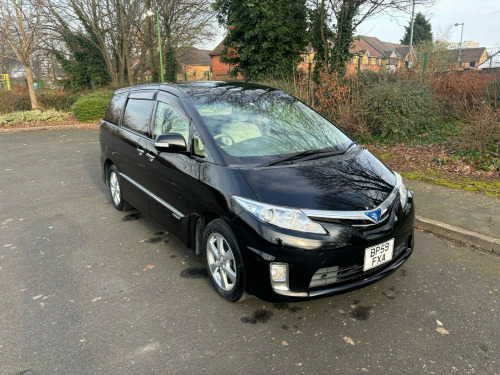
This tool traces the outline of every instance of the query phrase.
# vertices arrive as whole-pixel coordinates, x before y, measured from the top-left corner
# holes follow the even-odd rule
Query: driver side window
[[[154,124],[154,129],[153,134],[155,139],[159,135],[163,134],[174,133],[180,133],[185,139],[187,143],[189,139],[189,122],[172,106],[168,104],[162,102],[158,102]]]

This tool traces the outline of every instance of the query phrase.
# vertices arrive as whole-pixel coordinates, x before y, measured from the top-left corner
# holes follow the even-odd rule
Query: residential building
[[[183,50],[179,51],[177,58],[179,65],[179,72],[177,78],[179,81],[184,80],[192,81],[201,80],[206,80],[210,79],[211,73],[210,74],[211,66],[211,59],[209,55],[210,50],[203,50],[192,47],[190,47]]]
[[[483,47],[478,48],[473,48],[453,49],[449,51],[449,55],[450,65],[458,65],[460,59],[460,68],[465,69],[476,69],[484,62],[488,59],[487,50]]]
[[[462,41],[462,48],[479,48],[479,42],[474,41],[470,40],[464,40],[466,41]],[[448,48],[451,49],[459,49],[460,47],[460,42],[448,42]]]

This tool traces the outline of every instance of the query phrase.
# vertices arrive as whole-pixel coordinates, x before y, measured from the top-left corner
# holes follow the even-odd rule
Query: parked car
[[[412,253],[414,245],[414,203],[400,176],[389,169],[368,151],[354,142],[330,122],[299,100],[275,88],[247,83],[195,82],[166,85],[144,85],[121,89],[115,92],[100,127],[102,177],[109,188],[114,207],[119,210],[134,207],[164,226],[198,254],[202,254],[208,275],[216,291],[227,300],[235,303],[250,294],[269,301],[302,299],[340,293],[367,285],[388,276],[405,262]]]

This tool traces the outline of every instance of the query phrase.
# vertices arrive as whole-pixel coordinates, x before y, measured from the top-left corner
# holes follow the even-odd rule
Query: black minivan
[[[102,176],[109,189],[114,207],[119,210],[134,207],[162,225],[204,258],[208,275],[216,291],[227,300],[235,303],[250,294],[269,301],[301,299],[339,293],[358,288],[384,278],[401,266],[412,253],[414,244],[414,203],[400,176],[389,169],[364,148],[358,145],[326,119],[299,100],[277,89],[257,84],[222,82],[193,82],[164,85],[144,85],[116,90],[100,126]]]

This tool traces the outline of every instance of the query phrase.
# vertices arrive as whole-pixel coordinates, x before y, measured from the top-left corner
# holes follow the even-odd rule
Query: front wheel
[[[120,181],[120,177],[117,169],[113,164],[109,169],[108,182],[109,180],[109,189],[113,205],[116,209],[120,211],[124,211],[132,207],[122,198],[122,191]]]
[[[221,219],[217,219],[210,222],[204,230],[203,241],[203,248],[205,251],[205,257],[207,273],[214,288],[222,297],[231,302],[237,302],[246,298],[245,289],[245,274],[243,262],[239,248],[234,234],[228,225]]]

